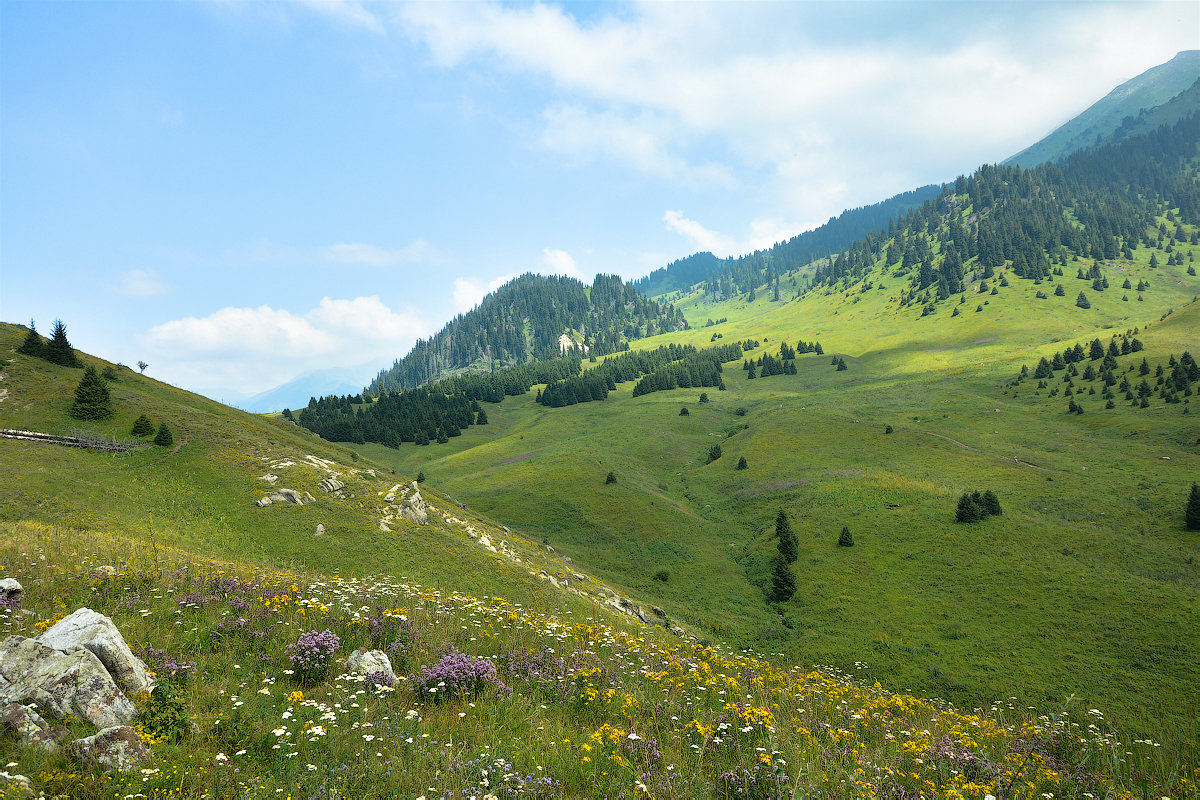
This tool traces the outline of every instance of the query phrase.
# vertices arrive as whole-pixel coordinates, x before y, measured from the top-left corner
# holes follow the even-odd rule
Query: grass
[[[786,668],[753,655],[685,643],[562,595],[550,614],[501,599],[430,589],[399,575],[350,577],[273,568],[149,547],[135,538],[8,521],[0,524],[3,570],[26,579],[25,614],[4,613],[5,632],[32,635],[79,605],[111,615],[135,649],[145,654],[170,692],[139,698],[138,731],[154,752],[152,761],[128,772],[99,773],[36,749],[4,745],[10,769],[32,777],[41,792],[87,798],[134,796],[504,797],[895,796],[911,795],[1032,797],[1078,793],[1125,797],[1194,792],[1194,777],[1153,742],[1120,740],[1100,712],[1074,703],[1039,718],[1009,701],[970,713],[882,688],[830,669]],[[302,632],[324,630],[338,637],[327,672],[303,681],[288,653]],[[400,678],[391,685],[345,671],[345,657],[359,646],[387,648]],[[448,656],[484,666],[481,679],[458,690],[452,671],[432,685],[424,676]],[[126,555],[114,571],[105,571],[114,552]]]

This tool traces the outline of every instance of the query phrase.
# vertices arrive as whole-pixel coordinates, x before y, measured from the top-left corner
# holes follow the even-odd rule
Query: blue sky
[[[1075,2],[617,3],[528,4],[246,0],[52,2],[0,1],[0,319],[48,329],[60,317],[77,347],[129,365],[145,359],[153,376],[227,401],[270,388],[309,370],[341,367],[361,383],[511,276],[527,271],[635,277],[698,250],[739,254],[808,229],[837,213],[1010,156],[1087,107],[1118,84],[1200,43],[1200,3]]]

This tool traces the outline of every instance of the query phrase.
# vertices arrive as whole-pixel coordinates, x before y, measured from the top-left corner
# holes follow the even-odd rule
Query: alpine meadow
[[[385,363],[358,393],[315,396],[302,406],[253,415],[95,355],[71,318],[0,324],[0,747],[0,794],[17,797],[354,798],[1200,798],[1200,436],[1200,188],[1200,58],[1192,50],[1138,78],[1013,159],[841,213],[807,232],[737,256],[701,251],[632,279],[523,273],[490,288],[478,302]]]

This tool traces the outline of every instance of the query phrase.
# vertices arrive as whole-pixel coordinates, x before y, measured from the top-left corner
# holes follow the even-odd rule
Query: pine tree
[[[153,443],[158,446],[169,447],[173,445],[173,435],[165,422],[160,424]]]
[[[984,512],[989,515],[1000,515],[1002,512],[997,495],[989,489],[983,493],[981,507]]]
[[[131,430],[131,434],[135,436],[146,436],[154,432],[154,427],[149,417],[144,414],[138,417]]]
[[[795,578],[787,561],[782,555],[777,555],[774,560],[774,565],[771,580],[771,586],[768,598],[773,602],[779,603],[786,602],[794,596],[795,590]]]
[[[746,459],[743,455],[742,457],[740,457],[736,467],[737,470],[744,470],[748,468],[748,464]]]
[[[45,343],[39,334],[37,333],[34,321],[31,319],[28,332],[23,342],[16,352],[35,357],[44,357],[45,347]]]
[[[847,366],[843,358],[839,357],[837,360],[837,371],[847,371]]]
[[[88,366],[75,392],[75,399],[69,414],[77,419],[88,420],[99,420],[105,418],[113,414],[110,393],[106,384],[94,367]]]
[[[847,547],[852,547],[854,543],[850,532],[848,526],[844,526],[839,536],[838,542],[838,546]]]
[[[606,476],[605,483],[607,485],[616,483],[616,477],[614,471],[609,471]]]
[[[1187,528],[1193,530],[1200,530],[1200,484],[1193,483],[1185,509],[1185,517]]]
[[[425,473],[423,471],[419,471],[415,481],[418,483],[424,483],[426,479]]]
[[[1078,296],[1076,302],[1076,306],[1083,309],[1089,309],[1091,305],[1085,294],[1081,291]]]
[[[80,366],[78,359],[66,336],[65,324],[56,319],[51,339],[46,346],[43,357],[52,363],[66,367],[76,367]]]
[[[476,416],[476,425],[488,425],[488,418],[484,409],[480,408]]]
[[[981,519],[980,509],[969,493],[964,493],[959,500],[956,512],[956,522],[963,523],[971,523]]]
[[[776,522],[777,549],[779,553],[789,563],[794,563],[798,557],[798,541],[790,526],[786,513],[781,509],[777,515]]]

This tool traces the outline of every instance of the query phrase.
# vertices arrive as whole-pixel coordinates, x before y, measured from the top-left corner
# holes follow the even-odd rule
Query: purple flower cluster
[[[340,638],[327,628],[324,632],[312,631],[302,633],[295,644],[288,648],[288,657],[300,681],[304,683],[317,683],[325,677],[331,667],[333,654],[340,648]]]
[[[195,670],[196,665],[194,661],[178,661],[164,650],[147,646],[139,649],[136,653],[159,678],[165,678],[172,681],[177,681],[187,677],[187,675]]]
[[[434,665],[422,667],[419,673],[410,677],[418,696],[437,702],[455,696],[476,696],[490,683],[497,682],[497,671],[495,665],[486,658],[469,656],[448,645],[441,660]]]

